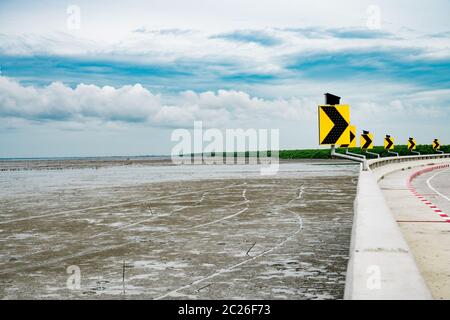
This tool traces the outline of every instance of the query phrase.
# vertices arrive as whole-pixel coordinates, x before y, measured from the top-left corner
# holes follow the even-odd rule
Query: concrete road
[[[407,180],[410,175],[424,168],[413,168],[392,173],[380,181],[380,186],[389,205],[416,260],[420,270],[435,299],[450,299],[450,224],[443,218],[427,203],[431,202],[444,212],[450,214],[450,169],[436,170],[419,176],[413,180],[413,186],[424,198],[419,198],[410,191],[407,186]],[[430,201],[421,201],[424,199]]]
[[[450,215],[450,168],[445,168],[447,169],[438,170],[423,174],[419,176],[415,179],[413,184],[419,194],[423,195],[427,199],[435,205],[446,214]]]

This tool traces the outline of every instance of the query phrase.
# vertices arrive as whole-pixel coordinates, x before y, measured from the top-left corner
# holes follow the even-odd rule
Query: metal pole
[[[352,156],[348,155],[341,154],[336,152],[336,147],[335,145],[331,145],[331,157],[338,157],[342,158],[359,162],[363,164],[363,170],[366,171],[368,170],[368,166],[366,158],[364,156],[364,159],[359,158],[359,155]],[[340,102],[340,97],[332,95],[328,93],[326,94],[325,95],[325,104],[335,104],[335,103],[339,104]],[[347,151],[348,153],[348,148]]]
[[[366,171],[368,170],[368,166],[367,159],[364,158],[364,159],[348,155],[341,154],[336,152],[336,149],[334,145],[332,145],[331,148],[331,156],[333,157],[337,157],[341,158],[358,162],[362,163],[363,167],[363,170]]]
[[[398,157],[399,157],[399,153],[391,151],[388,150],[388,154],[394,154]]]
[[[365,159],[367,158],[363,155],[359,154],[357,154],[353,153],[348,151],[348,148],[346,148],[346,154],[358,157]]]
[[[414,153],[418,155],[421,155],[421,153],[417,151],[411,150],[410,149],[411,153]]]
[[[332,156],[336,154],[336,149],[335,145],[331,145],[331,154]]]

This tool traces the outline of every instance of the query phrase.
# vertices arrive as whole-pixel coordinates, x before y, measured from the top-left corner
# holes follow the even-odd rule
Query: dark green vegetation
[[[330,149],[306,149],[302,150],[281,150],[279,153],[279,157],[282,159],[326,159],[330,158]],[[416,150],[422,154],[436,154],[436,152],[432,149],[431,145],[418,145]],[[408,150],[406,145],[395,146],[395,149],[391,151],[398,152],[401,156],[410,155],[416,155]],[[378,153],[383,157],[392,156],[381,146],[377,146],[369,152]],[[360,148],[350,148],[349,151],[353,153],[360,154],[364,154]],[[441,146],[441,151],[446,153],[450,153],[450,144],[445,146]],[[337,153],[345,153],[345,148],[337,148]],[[368,155],[368,158],[371,158],[375,156]]]
[[[279,150],[279,159],[327,159],[331,158],[330,150],[328,147],[323,149],[308,149],[286,150]],[[219,156],[228,157],[253,157],[258,156],[258,152],[227,152],[229,153],[203,154],[206,156],[221,157]],[[431,145],[417,145],[416,151],[422,154],[438,154],[432,149]],[[402,156],[411,155],[416,155],[408,150],[406,145],[397,145],[393,151],[398,153]],[[392,156],[381,146],[376,146],[369,152],[378,153],[383,157]],[[360,154],[364,154],[360,148],[349,148],[349,152]],[[450,144],[445,146],[441,146],[440,150],[446,153],[450,153]],[[345,154],[345,148],[337,148],[336,152]],[[261,154],[262,157],[271,155],[270,150],[266,154]],[[375,156],[367,155],[367,158],[375,158]],[[194,154],[190,155],[194,157]]]
[[[280,159],[325,159],[330,158],[330,149],[300,149],[298,150],[280,150],[279,155]],[[345,153],[345,149],[343,152]]]

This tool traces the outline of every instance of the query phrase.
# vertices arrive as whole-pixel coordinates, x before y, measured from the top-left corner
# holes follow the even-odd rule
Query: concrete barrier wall
[[[348,266],[344,299],[432,299],[431,294],[419,270],[407,244],[390,210],[378,185],[378,181],[388,174],[409,167],[413,167],[450,161],[450,154],[427,156],[395,157],[371,160],[369,162],[369,171],[360,171],[357,194],[354,206],[354,218],[351,242],[350,255]]]
[[[369,166],[372,170],[380,167],[392,164],[405,163],[405,162],[428,161],[447,159],[450,159],[450,154],[435,154],[431,155],[420,155],[410,156],[392,157],[380,158],[376,159],[372,159],[368,161]]]
[[[377,181],[378,181],[389,174],[396,171],[406,169],[410,167],[415,167],[431,165],[435,164],[448,163],[450,162],[450,154],[445,154],[441,156],[424,156],[406,157],[405,161],[401,161],[403,157],[399,158],[388,159],[377,159],[369,160],[368,164],[374,175]]]

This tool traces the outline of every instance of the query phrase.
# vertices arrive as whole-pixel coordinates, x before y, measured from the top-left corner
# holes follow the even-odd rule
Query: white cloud
[[[186,91],[171,95],[156,94],[139,84],[116,87],[79,84],[74,89],[57,81],[45,87],[24,86],[13,79],[0,76],[0,118],[12,119],[10,125],[19,126],[23,125],[25,120],[39,123],[64,122],[75,129],[86,124],[111,128],[119,128],[124,125],[139,124],[167,127],[191,126],[194,120],[202,120],[206,126],[219,127],[260,123],[267,123],[271,121],[296,122],[300,125],[316,121],[317,99],[310,96],[286,98],[266,99],[250,95],[244,91],[224,90],[200,92]],[[368,119],[373,122],[413,121],[424,117],[438,119],[447,114],[447,105],[449,90],[435,90],[418,92],[397,97],[392,99],[387,96],[380,98],[378,91],[373,92],[373,96],[356,96],[351,99],[353,108],[352,117],[356,122],[364,122]]]
[[[102,87],[81,84],[73,89],[59,82],[55,82],[44,88],[26,87],[15,81],[5,77],[0,77],[0,115],[5,116],[11,116],[34,120],[71,120],[79,118],[96,118],[108,120],[115,120],[129,122],[143,122],[160,107],[159,96],[153,94],[138,84],[131,86],[124,86],[118,89],[107,86]]]
[[[222,126],[231,121],[243,121],[259,119],[280,119],[296,121],[301,120],[310,120],[312,113],[310,106],[300,99],[283,99],[269,100],[253,97],[243,91],[232,91],[220,90],[216,93],[211,91],[199,93],[187,91],[174,96],[164,97],[154,94],[139,84],[125,86],[118,88],[107,86],[101,87],[94,85],[80,84],[73,89],[59,82],[54,83],[42,88],[22,85],[17,81],[4,77],[0,77],[0,117],[7,118],[24,119],[35,122],[64,121],[77,129],[76,123],[99,121],[109,125],[113,122],[124,123],[141,123],[162,126],[190,126],[194,120],[203,120],[207,126]]]

